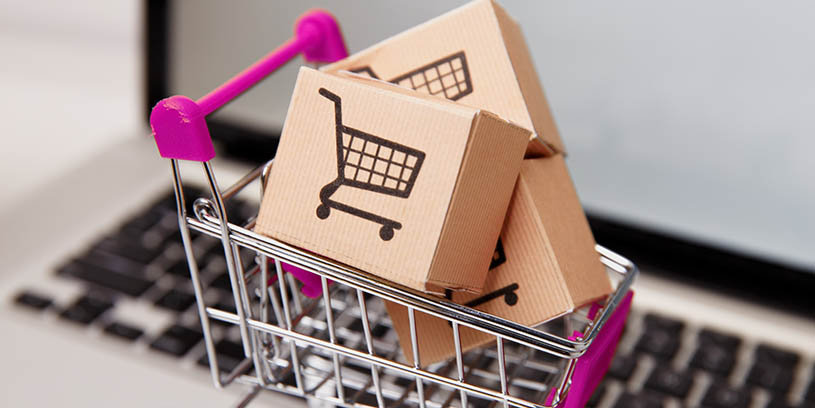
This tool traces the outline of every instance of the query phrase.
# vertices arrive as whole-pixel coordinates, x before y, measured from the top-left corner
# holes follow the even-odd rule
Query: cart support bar
[[[294,37],[208,94],[196,101],[184,96],[173,96],[160,101],[153,109],[150,120],[152,131],[161,156],[167,158],[205,162],[213,158],[215,154],[205,117],[244,92],[261,80],[301,53],[308,62],[332,62],[347,57],[347,51],[337,21],[328,13],[321,10],[313,10],[301,16],[296,25]]]

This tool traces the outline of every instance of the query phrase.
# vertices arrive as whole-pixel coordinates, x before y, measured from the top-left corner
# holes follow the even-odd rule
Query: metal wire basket
[[[250,385],[251,390],[239,404],[243,406],[262,390],[277,391],[345,406],[489,406],[498,403],[504,406],[555,407],[567,400],[578,401],[590,394],[614,350],[630,300],[629,288],[638,270],[631,262],[598,245],[598,255],[607,268],[617,289],[605,301],[531,328],[436,297],[396,285],[253,232],[254,219],[241,225],[230,223],[224,204],[255,181],[263,185],[273,163],[257,168],[222,192],[209,160],[215,157],[203,117],[220,107],[301,51],[309,61],[332,61],[346,56],[337,25],[329,14],[317,11],[303,16],[298,23],[296,37],[198,102],[175,96],[157,104],[150,120],[161,155],[170,159],[180,229],[191,275],[213,383],[220,388],[236,382]],[[191,236],[195,232],[221,241],[234,302],[234,310],[210,305],[202,283]],[[456,349],[456,358],[422,367],[415,318],[423,312],[448,321]],[[245,359],[230,372],[222,375],[211,328],[215,322],[239,327]],[[188,214],[178,159],[201,162],[211,197],[196,199],[193,205],[194,217]],[[413,355],[410,362],[402,355],[383,303],[386,299],[408,307]],[[463,326],[495,336],[494,345],[464,353],[458,336]],[[248,267],[240,260],[250,258]]]

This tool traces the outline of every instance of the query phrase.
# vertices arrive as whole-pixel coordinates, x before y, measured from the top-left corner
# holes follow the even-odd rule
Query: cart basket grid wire
[[[394,406],[399,402],[429,407],[440,407],[459,404],[507,401],[507,406],[530,407],[557,406],[557,399],[552,402],[552,395],[566,395],[575,363],[627,292],[637,269],[623,258],[598,246],[602,261],[618,277],[616,290],[601,306],[600,312],[593,314],[584,309],[548,322],[536,329],[522,328],[511,322],[450,303],[442,304],[436,298],[403,288],[386,284],[379,278],[350,270],[327,259],[304,252],[272,239],[260,236],[238,225],[230,224],[230,241],[237,251],[252,250],[256,255],[256,265],[246,267],[245,279],[238,281],[242,293],[275,293],[264,300],[255,295],[245,309],[250,336],[257,348],[227,378],[251,385],[258,389],[267,389],[302,396],[312,396],[337,404],[377,407]],[[404,360],[382,300],[393,301],[411,307],[417,318],[426,313],[448,320],[450,329],[465,327],[497,335],[497,343],[467,352],[457,347],[457,357],[425,367],[412,366]],[[187,217],[189,227],[211,237],[220,237],[220,227],[215,203],[208,199],[197,199],[195,207],[196,218]],[[297,293],[299,284],[285,275],[282,261],[319,275],[324,289],[322,298],[308,299]],[[206,317],[238,326],[242,321],[235,313],[209,306]],[[274,284],[261,280],[263,265],[274,265],[268,273],[280,277]],[[567,340],[575,329],[585,334],[583,339]],[[248,371],[259,364],[263,376]],[[273,310],[264,320],[259,311]],[[422,335],[413,329],[412,338]]]

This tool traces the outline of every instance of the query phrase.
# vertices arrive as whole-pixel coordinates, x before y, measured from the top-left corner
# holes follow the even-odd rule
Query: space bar
[[[73,261],[59,270],[59,274],[63,276],[70,276],[98,286],[102,287],[131,296],[137,297],[144,293],[152,284],[153,282],[136,277],[122,274],[118,272],[80,261]]]

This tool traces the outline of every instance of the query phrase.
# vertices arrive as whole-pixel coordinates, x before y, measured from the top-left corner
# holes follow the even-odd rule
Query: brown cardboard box
[[[412,288],[439,293],[447,288],[477,293],[481,291],[520,167],[530,131],[501,119],[491,113],[413,91],[385,82],[351,74],[334,75],[302,67],[299,74],[257,223],[257,231]]]
[[[489,0],[479,0],[468,4],[386,40],[336,63],[322,67],[327,72],[345,70],[369,75],[421,91],[485,109],[529,129],[534,129],[527,152],[527,157],[537,157],[565,151],[520,27],[498,4]]]
[[[452,301],[528,326],[533,326],[577,308],[610,293],[612,289],[606,271],[594,249],[595,243],[562,156],[558,155],[547,158],[529,159],[524,161],[496,251],[496,265],[489,272],[483,293],[479,295],[452,293]],[[455,355],[452,330],[447,321],[422,313],[416,313],[416,319],[421,364],[426,365]],[[408,360],[413,362],[407,311],[405,307],[386,301],[387,309],[399,336],[403,351]],[[495,340],[492,336],[462,326],[461,333],[462,348],[468,350]]]

